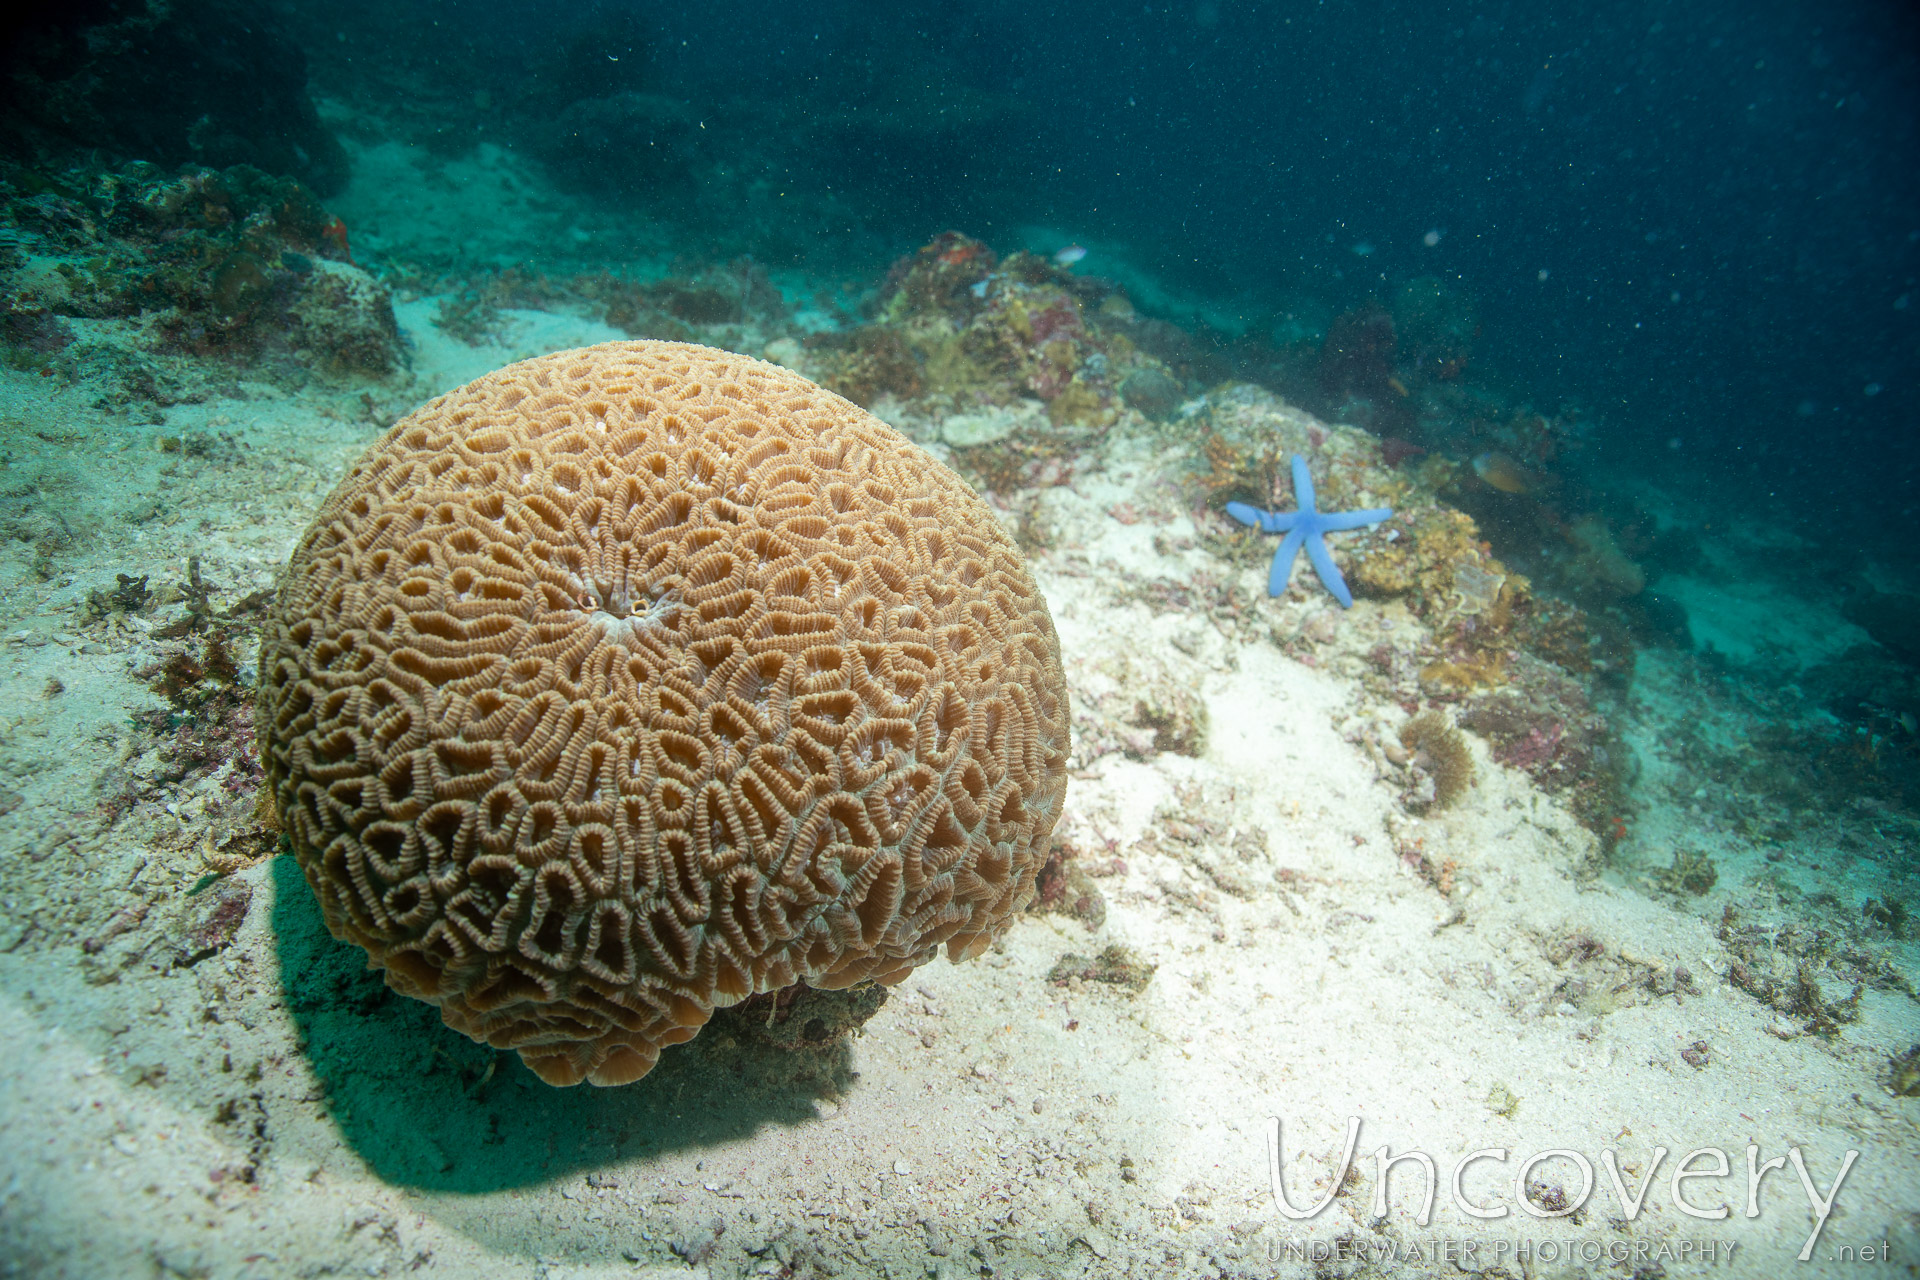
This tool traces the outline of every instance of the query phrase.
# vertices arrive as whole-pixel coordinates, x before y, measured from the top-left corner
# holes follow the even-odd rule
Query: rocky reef
[[[354,263],[344,226],[304,184],[242,164],[223,169],[189,167],[173,175],[150,163],[136,162],[111,170],[84,166],[52,172],[15,168],[0,176],[0,202],[18,235],[0,254],[0,332],[12,363],[72,380],[103,359],[125,363],[131,396],[164,400],[164,382],[205,375],[166,365],[167,357],[206,357],[284,377],[385,375],[404,360],[387,286]]]
[[[116,5],[35,6],[30,18],[9,21],[0,128],[15,150],[57,167],[87,157],[218,168],[245,165],[298,179],[323,195],[333,194],[347,181],[347,153],[320,119],[307,90],[307,57],[298,39],[273,9],[231,0],[136,0]]]

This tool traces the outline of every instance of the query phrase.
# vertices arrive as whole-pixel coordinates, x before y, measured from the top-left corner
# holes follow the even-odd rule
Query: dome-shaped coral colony
[[[512,365],[425,405],[378,441],[326,503],[295,553],[263,640],[259,736],[279,813],[332,932],[364,947],[395,989],[437,1004],[450,1027],[516,1051],[547,1082],[621,1084],[646,1074],[663,1046],[692,1038],[715,1007],[799,981],[825,988],[899,980],[943,944],[956,960],[981,951],[1028,898],[1064,795],[1069,712],[1056,635],[1041,594],[989,510],[954,474],[867,413],[779,367],[699,346],[635,341],[571,351]]]

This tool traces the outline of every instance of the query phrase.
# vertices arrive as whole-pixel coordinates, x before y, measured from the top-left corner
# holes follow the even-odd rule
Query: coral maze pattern
[[[1057,639],[1042,596],[993,514],[956,476],[864,411],[775,366],[697,346],[635,341],[567,352],[510,366],[426,405],[379,440],[329,499],[294,555],[263,643],[260,735],[279,812],[332,931],[365,947],[396,989],[437,1004],[450,1027],[520,1054],[548,1082],[618,1084],[646,1074],[662,1046],[690,1039],[718,1006],[799,981],[826,988],[899,980],[944,943],[952,959],[978,954],[1028,899],[1065,793],[1069,714]]]

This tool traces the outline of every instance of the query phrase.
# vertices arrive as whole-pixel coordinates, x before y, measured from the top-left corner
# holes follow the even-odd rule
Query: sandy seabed
[[[27,1277],[456,1276],[1833,1276],[1915,1269],[1920,1256],[1920,1105],[1882,1087],[1887,1059],[1920,1039],[1912,998],[1871,988],[1840,1035],[1806,1034],[1728,983],[1729,950],[1703,919],[1598,870],[1599,845],[1559,804],[1471,740],[1478,781],[1453,808],[1422,812],[1382,749],[1406,713],[1365,691],[1362,655],[1423,625],[1397,604],[1334,608],[1301,571],[1288,598],[1266,600],[1263,569],[1212,557],[1171,495],[1165,438],[1119,431],[1054,487],[1009,498],[1009,518],[1049,531],[1032,562],[1060,630],[1081,745],[1060,831],[1103,909],[1027,915],[981,960],[918,970],[852,1041],[793,1055],[709,1031],[631,1088],[557,1090],[440,1026],[433,1010],[393,996],[326,932],[290,857],[260,857],[215,880],[259,832],[241,762],[183,771],[167,759],[152,685],[179,602],[111,625],[88,620],[88,598],[127,575],[179,590],[195,556],[215,612],[234,612],[241,686],[253,674],[244,600],[269,585],[325,493],[393,412],[515,358],[621,335],[572,316],[514,312],[502,341],[475,349],[439,333],[428,298],[399,308],[414,360],[407,378],[378,389],[227,383],[204,401],[133,413],[31,373],[0,374],[7,494],[56,506],[73,539],[52,565],[21,540],[0,554],[0,1043],[0,1274]],[[1123,723],[1141,696],[1171,689],[1210,727],[1188,755],[1144,742]],[[1379,1149],[1429,1156],[1437,1189],[1426,1221],[1421,1161],[1395,1163],[1383,1206],[1376,1183]],[[1277,1206],[1270,1160],[1277,1118],[1289,1204],[1321,1211],[1295,1220]],[[1230,617],[1178,589],[1206,576],[1230,585]],[[1828,1213],[1814,1242],[1808,1183]]]

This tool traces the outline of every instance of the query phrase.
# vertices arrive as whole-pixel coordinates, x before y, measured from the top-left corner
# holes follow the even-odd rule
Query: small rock
[[[42,861],[61,846],[73,838],[70,832],[62,825],[56,823],[43,832],[30,848],[28,856],[35,862]]]
[[[896,1159],[892,1167],[895,1174],[901,1176],[910,1176],[912,1171],[909,1163],[904,1159]]]
[[[668,1243],[672,1252],[690,1264],[698,1265],[707,1261],[714,1253],[719,1237],[728,1229],[724,1218],[716,1216],[708,1221],[703,1228],[696,1227]]]
[[[1301,634],[1310,641],[1316,644],[1330,644],[1337,638],[1339,630],[1340,614],[1330,609],[1316,612],[1301,628]]]
[[[1130,725],[1152,733],[1151,748],[1153,752],[1168,752],[1197,758],[1205,754],[1210,730],[1210,717],[1205,700],[1191,689],[1171,682],[1157,682],[1143,692],[1128,718]]]
[[[805,361],[804,350],[798,342],[791,338],[783,337],[768,343],[760,355],[763,360],[791,369],[798,370]]]
[[[1129,374],[1120,385],[1121,395],[1128,405],[1150,418],[1163,419],[1169,417],[1179,408],[1184,396],[1184,389],[1180,383],[1158,368],[1146,367]]]
[[[1017,421],[1007,414],[955,414],[946,419],[942,426],[942,439],[951,446],[962,448],[977,447],[998,442],[1012,433],[1018,425]]]
[[[229,945],[246,920],[253,890],[246,881],[226,879],[206,892],[206,901],[199,906],[182,939],[181,954],[186,964],[196,963]]]
[[[1105,1234],[1097,1230],[1089,1230],[1078,1238],[1099,1258],[1104,1259],[1108,1258],[1112,1251],[1112,1243]]]
[[[1074,976],[1085,982],[1099,981],[1124,988],[1135,995],[1147,987],[1157,967],[1131,948],[1119,943],[1112,943],[1092,959],[1073,953],[1063,954],[1048,974],[1048,981],[1056,985],[1067,985]]]
[[[388,372],[399,359],[400,341],[387,286],[353,265],[324,260],[313,263],[314,270],[304,276],[286,315],[304,343],[337,368],[378,374]]]

